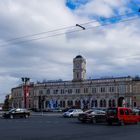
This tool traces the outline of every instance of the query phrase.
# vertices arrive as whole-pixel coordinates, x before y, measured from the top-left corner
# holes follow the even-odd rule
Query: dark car
[[[133,123],[137,124],[138,122],[138,115],[131,110],[130,108],[124,107],[119,107],[115,108],[108,108],[107,113],[107,121],[109,125],[112,125],[112,123],[118,123],[119,125],[123,125],[129,123]]]
[[[9,119],[18,118],[28,118],[30,116],[30,112],[26,109],[20,108],[15,108],[17,109],[12,109],[7,112],[6,112],[1,116],[4,118],[11,118]]]
[[[106,122],[106,112],[102,110],[88,110],[83,113],[79,114],[78,119],[79,121],[84,122],[92,122],[93,123]]]

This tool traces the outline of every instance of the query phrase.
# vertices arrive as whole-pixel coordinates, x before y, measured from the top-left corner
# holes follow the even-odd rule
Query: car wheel
[[[109,124],[107,125],[112,125],[112,122],[110,121],[106,122]]]
[[[13,119],[15,117],[12,115],[10,115],[10,119]]]
[[[73,118],[73,115],[70,115],[71,118]]]
[[[83,123],[85,123],[85,120],[80,121]]]
[[[25,118],[28,118],[30,116],[27,114],[26,113]]]
[[[119,123],[120,126],[123,126],[125,124],[124,121],[125,120],[120,120]]]
[[[139,122],[138,119],[135,123],[136,124],[140,123]]]
[[[94,117],[92,120],[93,125],[94,124],[96,123],[96,119]]]

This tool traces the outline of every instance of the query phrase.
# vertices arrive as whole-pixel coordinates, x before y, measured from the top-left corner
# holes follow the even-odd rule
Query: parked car
[[[63,117],[78,117],[79,114],[84,112],[81,110],[83,109],[69,109],[69,110],[63,113]]]
[[[62,112],[66,112],[70,109],[81,109],[76,106],[71,106],[63,109],[62,108]]]
[[[132,110],[138,117],[139,122],[140,120],[140,109],[135,108],[135,109]]]
[[[83,113],[79,114],[78,119],[79,121],[84,122],[92,122],[93,123],[106,122],[106,112],[102,110],[94,110],[90,109],[92,110],[88,110]]]
[[[112,123],[118,123],[119,125],[123,125],[127,123],[133,123],[137,124],[138,122],[138,115],[135,114],[137,113],[133,113],[133,112],[130,108],[122,107],[118,107],[116,108],[108,108],[107,113],[107,121],[109,125],[112,125]]]
[[[4,118],[11,118],[9,119],[18,118],[28,118],[30,115],[30,111],[26,110],[28,109],[20,108],[16,108],[9,110],[9,111],[4,113],[2,116]]]

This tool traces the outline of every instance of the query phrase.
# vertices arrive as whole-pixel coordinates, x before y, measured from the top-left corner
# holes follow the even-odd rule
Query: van
[[[118,123],[120,125],[128,124],[129,123],[133,123],[137,124],[138,122],[138,117],[130,108],[122,107],[118,107],[114,108],[108,108],[107,111],[107,117],[106,115],[107,119],[107,123],[110,125],[112,125],[112,123]]]

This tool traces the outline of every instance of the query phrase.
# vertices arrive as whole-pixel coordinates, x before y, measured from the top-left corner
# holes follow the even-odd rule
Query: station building
[[[26,95],[26,108],[34,109],[39,110],[45,110],[59,108],[63,109],[69,107],[74,106],[79,108],[86,109],[94,107],[106,108],[111,107],[121,106],[134,107],[140,107],[140,78],[138,77],[130,77],[132,76],[124,77],[109,78],[91,79],[86,79],[86,59],[81,56],[82,55],[77,55],[73,60],[73,79],[70,81],[64,81],[60,80],[56,81],[51,81],[39,83],[27,83],[26,88],[28,88]],[[16,87],[12,88],[11,93],[12,107],[25,107],[25,100],[24,89],[24,84],[23,84]]]

